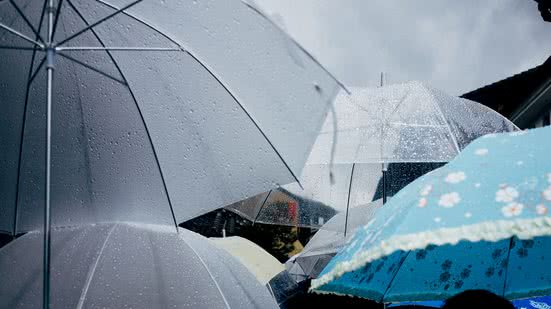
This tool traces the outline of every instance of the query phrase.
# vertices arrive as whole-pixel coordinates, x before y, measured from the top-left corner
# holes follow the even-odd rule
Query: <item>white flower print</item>
[[[551,182],[551,173],[547,173],[547,180],[550,184]]]
[[[519,195],[518,191],[514,188],[509,186],[503,186],[501,189],[496,192],[496,195],[495,200],[498,202],[511,202],[519,196]]]
[[[455,192],[450,192],[452,193],[447,193],[442,195],[439,200],[438,204],[443,207],[445,208],[449,208],[453,207],[461,201],[461,199],[459,193]]]
[[[425,186],[421,189],[420,194],[421,196],[425,196],[429,195],[432,189],[432,185],[427,185]]]
[[[479,188],[481,185],[481,183],[476,183],[473,185],[477,188]]]
[[[525,162],[520,160],[516,162],[517,166],[518,164],[519,166],[525,164],[523,163]]]
[[[460,171],[458,172],[453,172],[448,174],[445,179],[446,182],[455,184],[463,181],[466,179],[466,176],[464,172]]]
[[[551,187],[550,185],[547,189],[542,192],[543,198],[549,201],[551,201]]]
[[[471,218],[472,217],[472,213],[468,212],[467,211],[464,215],[465,218]]]
[[[437,223],[441,222],[442,219],[439,217],[435,217],[433,220]]]
[[[487,154],[488,154],[488,149],[484,148],[478,148],[480,149],[476,149],[475,152],[476,155],[483,156]]]
[[[543,215],[547,214],[548,210],[546,206],[543,204],[539,204],[537,205],[536,206],[536,213],[539,215]]]
[[[418,203],[418,207],[422,208],[426,207],[427,203],[428,203],[427,199],[423,197],[423,198],[420,199]]]
[[[518,216],[521,214],[524,207],[524,205],[520,203],[514,202],[513,202],[501,208],[502,213],[505,217],[509,217]]]

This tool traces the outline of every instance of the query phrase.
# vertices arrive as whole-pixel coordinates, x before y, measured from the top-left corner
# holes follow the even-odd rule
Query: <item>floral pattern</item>
[[[496,193],[495,201],[500,202],[511,202],[516,199],[519,195],[518,191],[514,188],[509,186],[503,185]]]
[[[459,183],[465,180],[466,178],[466,176],[464,172],[460,171],[458,172],[453,172],[448,174],[445,179],[445,182],[454,184]]]
[[[443,207],[448,208],[454,207],[457,203],[458,204],[461,200],[459,193],[455,192],[450,192],[452,193],[447,193],[442,195],[439,200],[438,204]]]
[[[489,152],[487,148],[480,148],[476,150],[475,149],[475,154],[481,156],[487,155],[488,153]]]
[[[547,200],[547,201],[551,201],[551,187],[550,185],[547,189],[542,192],[543,196],[543,198]]]
[[[513,202],[501,208],[501,210],[504,216],[509,218],[511,217],[518,216],[521,214],[524,207],[524,205],[520,203],[514,202]]]
[[[540,204],[536,205],[536,213],[539,215],[546,215],[548,211],[547,207],[543,204]]]

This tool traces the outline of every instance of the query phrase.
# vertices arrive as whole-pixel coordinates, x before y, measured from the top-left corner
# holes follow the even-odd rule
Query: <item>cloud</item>
[[[543,62],[551,53],[551,24],[544,22],[538,12],[536,2],[527,0],[467,0],[457,1],[428,0],[422,1],[400,0],[341,0],[256,0],[257,5],[269,14],[276,14],[279,23],[283,23],[287,31],[343,81],[349,86],[374,86],[378,84],[380,72],[385,72],[389,83],[417,80],[424,81],[451,94],[458,95],[533,67]]]

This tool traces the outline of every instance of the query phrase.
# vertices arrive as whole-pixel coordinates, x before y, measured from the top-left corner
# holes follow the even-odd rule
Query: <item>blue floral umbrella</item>
[[[435,300],[444,299],[466,289],[485,289],[512,299],[551,294],[551,218],[549,212],[551,203],[551,127],[533,130],[495,135],[488,135],[473,142],[455,159],[445,166],[422,177],[404,188],[385,205],[366,226],[357,229],[345,248],[332,260],[312,284],[312,289],[317,292],[359,296],[385,302]]]

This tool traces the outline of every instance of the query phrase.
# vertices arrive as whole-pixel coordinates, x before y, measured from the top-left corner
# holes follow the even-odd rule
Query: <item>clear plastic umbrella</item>
[[[376,211],[382,204],[382,199],[378,200],[351,208],[348,213],[344,212],[340,212],[332,218],[319,229],[310,240],[301,252],[286,263],[287,270],[294,275],[297,281],[308,279],[317,278],[323,269],[331,259],[345,244],[348,239],[352,236],[355,229],[360,226],[364,225],[372,219]]]
[[[391,196],[414,179],[452,159],[471,141],[485,134],[518,130],[516,126],[498,113],[476,102],[450,96],[416,81],[404,84],[392,85],[374,89],[352,88],[351,96],[343,92],[336,99],[334,115],[328,115],[301,175],[302,188],[296,183],[285,185],[281,188],[229,206],[228,208],[247,217],[255,222],[294,225],[319,228],[337,212],[347,212],[350,208],[368,203],[376,199]],[[344,233],[344,220],[339,230]]]
[[[176,233],[171,226],[118,223],[90,225],[70,228],[53,228],[52,233],[52,248],[51,271],[53,284],[51,288],[51,307],[56,308],[178,308],[184,307],[203,308],[279,308],[266,288],[241,263],[226,252],[209,243],[205,237],[183,229]],[[0,249],[0,271],[3,283],[0,287],[0,308],[39,308],[42,302],[42,262],[40,258],[42,251],[42,232],[36,231],[22,236]]]
[[[49,225],[61,226],[99,222],[128,221],[173,225],[214,209],[270,189],[276,184],[296,181],[329,107],[339,89],[339,83],[314,59],[258,11],[238,1],[212,1],[208,2],[141,0],[44,0],[0,1],[0,145],[3,154],[0,163],[0,230],[13,234],[44,228],[46,266],[48,253]]]

